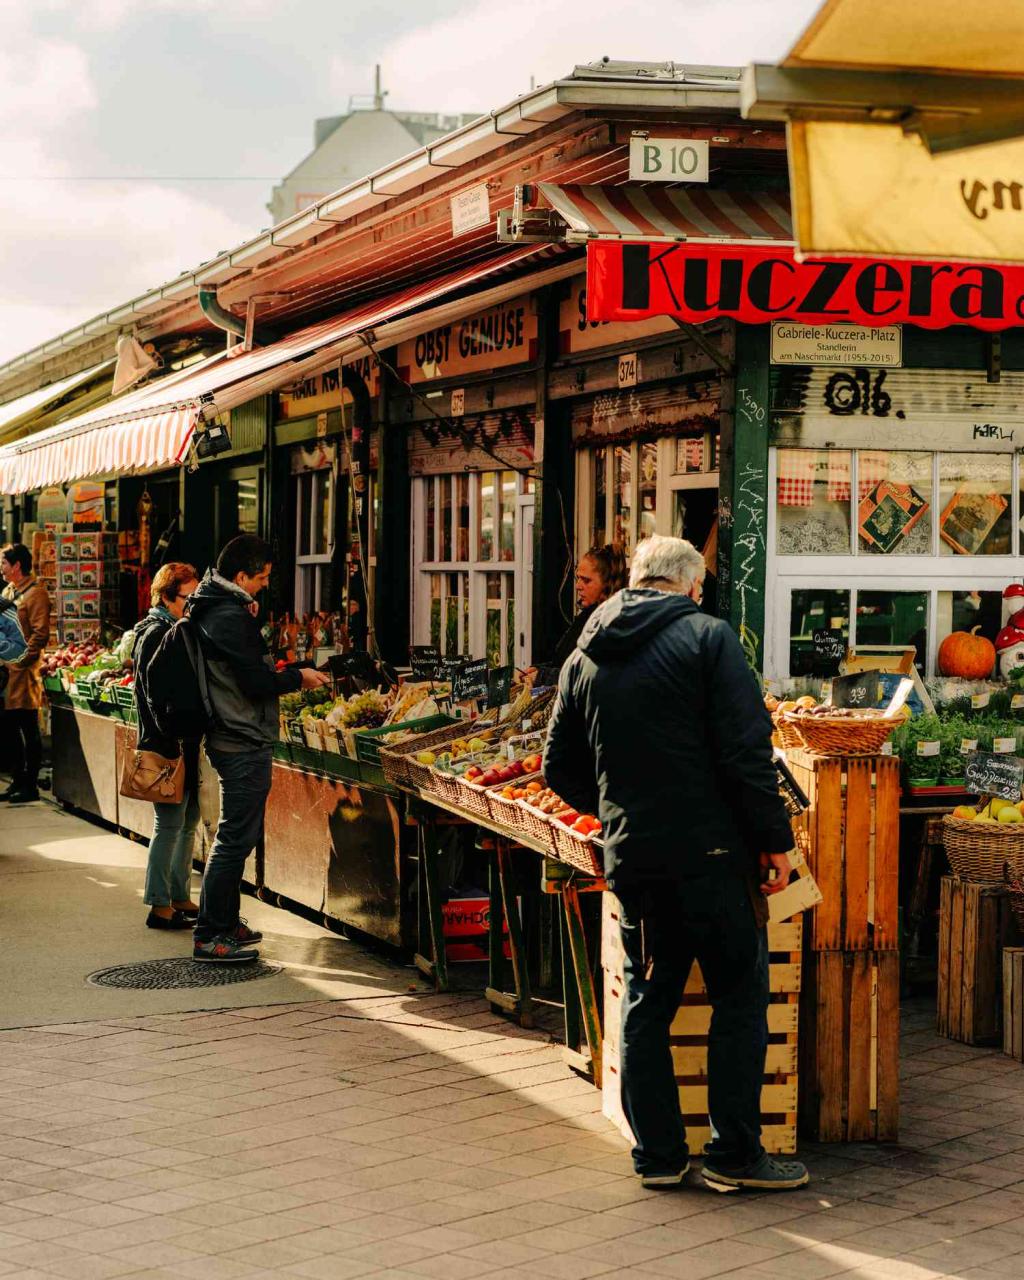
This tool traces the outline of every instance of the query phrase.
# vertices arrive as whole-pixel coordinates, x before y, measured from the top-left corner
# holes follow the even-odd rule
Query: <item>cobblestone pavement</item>
[[[36,1280],[51,1277],[190,1277],[199,1280],[292,1276],[320,1280],[366,1277],[584,1280],[588,1277],[856,1277],[861,1280],[1024,1276],[1024,1069],[998,1052],[973,1050],[935,1038],[927,1004],[905,1010],[904,1133],[899,1147],[823,1147],[804,1151],[816,1179],[810,1189],[779,1196],[718,1196],[696,1182],[677,1192],[644,1192],[631,1174],[624,1142],[601,1116],[598,1093],[564,1066],[557,1045],[494,1016],[477,996],[369,993],[365,997],[63,1024],[0,1032],[0,1275]]]

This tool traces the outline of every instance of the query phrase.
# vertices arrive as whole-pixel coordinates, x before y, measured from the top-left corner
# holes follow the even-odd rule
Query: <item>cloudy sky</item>
[[[346,111],[350,95],[372,91],[373,64],[382,63],[389,107],[408,110],[466,112],[499,107],[530,87],[565,75],[575,64],[601,57],[735,64],[781,57],[820,0],[598,0],[562,7],[540,0],[289,0],[0,0],[0,362],[239,243],[270,222],[265,207],[272,186],[311,149],[314,118]]]

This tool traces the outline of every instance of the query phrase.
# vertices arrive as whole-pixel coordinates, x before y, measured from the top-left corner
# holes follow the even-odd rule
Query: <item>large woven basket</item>
[[[539,843],[548,851],[554,853],[554,835],[551,822],[547,816],[523,800],[513,802],[520,807],[523,816],[522,820],[524,833]]]
[[[950,815],[943,818],[943,843],[951,866],[956,875],[965,880],[993,883],[1003,880],[1007,866],[1012,876],[1020,876],[1024,871],[1024,824],[978,823],[972,820],[956,818]]]
[[[780,714],[776,713],[773,717],[773,742],[784,750],[797,749],[803,747],[804,741],[797,729],[786,721],[786,713]]]
[[[471,730],[466,721],[457,721],[451,724],[416,736],[402,743],[381,748],[380,761],[386,780],[395,785],[429,789],[428,776],[431,766],[422,764],[414,758],[421,750],[435,750],[461,737],[472,736],[472,732],[492,727],[485,724],[476,723]]]
[[[784,727],[794,729],[808,749],[815,754],[840,755],[878,754],[899,721],[880,717],[847,717],[788,713],[781,718]]]
[[[554,841],[554,854],[555,858],[591,876],[604,876],[603,852],[600,846],[595,845],[593,837],[580,835],[556,819],[550,823]]]
[[[526,818],[518,801],[509,799],[501,795],[501,786],[486,791],[490,819],[494,822],[517,832],[523,832],[527,831]],[[523,778],[522,783],[533,778]]]

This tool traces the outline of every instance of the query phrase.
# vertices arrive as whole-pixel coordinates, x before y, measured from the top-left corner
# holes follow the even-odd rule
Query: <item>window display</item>
[[[777,551],[785,555],[840,555],[850,553],[850,532],[851,452],[844,450],[779,449],[778,453],[777,506]]]
[[[850,631],[850,591],[810,588],[793,590],[791,598],[789,667],[791,676],[832,675],[838,670],[838,660],[824,652],[832,647],[823,643],[825,638],[822,633],[830,632],[841,641],[844,647],[848,644]],[[815,645],[816,632],[819,640]]]
[[[931,536],[932,454],[889,451],[859,451],[856,456],[859,501],[858,514],[859,549],[870,554],[931,554]]]
[[[1011,528],[1012,456],[1008,454],[951,455],[939,454],[939,491],[941,511],[939,518],[940,550],[943,555],[1006,555],[1012,553]]]

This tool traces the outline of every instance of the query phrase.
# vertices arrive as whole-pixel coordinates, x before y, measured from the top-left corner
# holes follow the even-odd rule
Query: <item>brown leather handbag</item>
[[[152,751],[136,749],[125,754],[120,780],[119,793],[122,797],[155,803],[172,804],[181,803],[184,797],[185,775],[184,753],[173,760]]]

